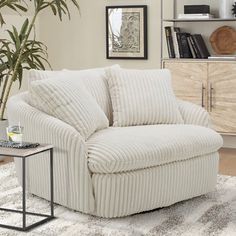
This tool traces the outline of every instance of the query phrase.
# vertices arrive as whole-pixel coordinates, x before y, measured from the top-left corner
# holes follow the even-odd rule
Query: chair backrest
[[[28,83],[29,87],[32,81],[45,79],[54,77],[57,78],[62,76],[63,77],[67,77],[71,79],[80,80],[82,80],[84,84],[87,89],[95,99],[106,115],[109,121],[110,125],[111,125],[113,121],[112,112],[112,105],[107,81],[105,71],[106,68],[97,68],[93,69],[83,70],[74,71],[70,70],[54,71],[46,71],[34,70],[30,70],[28,79]],[[112,67],[118,67],[120,66],[116,65]]]

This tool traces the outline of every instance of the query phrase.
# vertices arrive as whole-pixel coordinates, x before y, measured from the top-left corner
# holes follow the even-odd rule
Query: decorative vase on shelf
[[[233,5],[235,2],[235,0],[219,0],[219,18],[226,19],[232,18],[234,17],[232,11]]]

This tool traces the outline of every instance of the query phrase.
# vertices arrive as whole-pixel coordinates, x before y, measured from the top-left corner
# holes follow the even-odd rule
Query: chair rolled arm
[[[62,203],[71,208],[89,213],[94,210],[94,201],[91,178],[87,163],[87,150],[84,138],[73,127],[62,121],[46,114],[29,105],[27,101],[28,93],[23,93],[10,98],[7,107],[8,120],[10,125],[21,123],[24,128],[24,134],[23,136],[25,141],[44,143],[51,144],[54,146],[54,171],[55,193],[55,202]],[[42,153],[40,158],[33,158],[28,160],[28,190],[32,193],[47,199],[49,199],[49,180],[45,170],[49,169],[49,158],[46,157],[47,154]]]
[[[181,114],[185,124],[189,124],[202,126],[210,128],[211,126],[211,122],[209,113],[203,108],[201,106],[194,104],[193,103],[181,100],[178,100],[179,108]]]

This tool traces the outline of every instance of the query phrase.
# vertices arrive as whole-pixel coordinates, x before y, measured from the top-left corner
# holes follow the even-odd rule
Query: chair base
[[[69,201],[71,194],[69,191],[65,192],[65,189],[57,189],[54,202],[70,209],[97,216],[107,218],[121,217],[151,210],[168,206],[178,202],[202,195],[214,190],[216,183],[218,170],[219,158],[218,152],[204,155],[181,161],[174,162],[150,168],[127,172],[112,174],[92,174],[92,185],[94,190],[95,206],[95,210],[81,209],[78,204],[79,198]],[[38,192],[29,187],[28,191],[31,193],[48,200],[50,199],[47,191],[43,191],[45,186],[37,186]],[[60,196],[66,194],[67,198],[60,198]],[[32,180],[32,186],[35,186]],[[62,192],[58,194],[61,190]]]
[[[93,215],[109,218],[126,216],[141,212],[164,207],[174,204],[174,203],[202,195],[214,190],[216,184],[219,159],[218,151],[210,154],[159,166],[135,171],[113,174],[93,174],[92,178],[96,203],[96,211]]]

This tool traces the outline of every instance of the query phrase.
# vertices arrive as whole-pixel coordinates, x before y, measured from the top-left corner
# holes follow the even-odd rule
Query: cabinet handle
[[[210,96],[210,111],[212,111],[213,106],[214,108],[213,103],[213,91],[214,89],[211,82],[210,85],[210,90],[209,88]]]
[[[201,100],[202,105],[201,103],[202,107],[205,107],[204,101],[205,93],[205,89],[206,89],[203,83],[202,84],[202,100],[201,98],[202,102]]]

